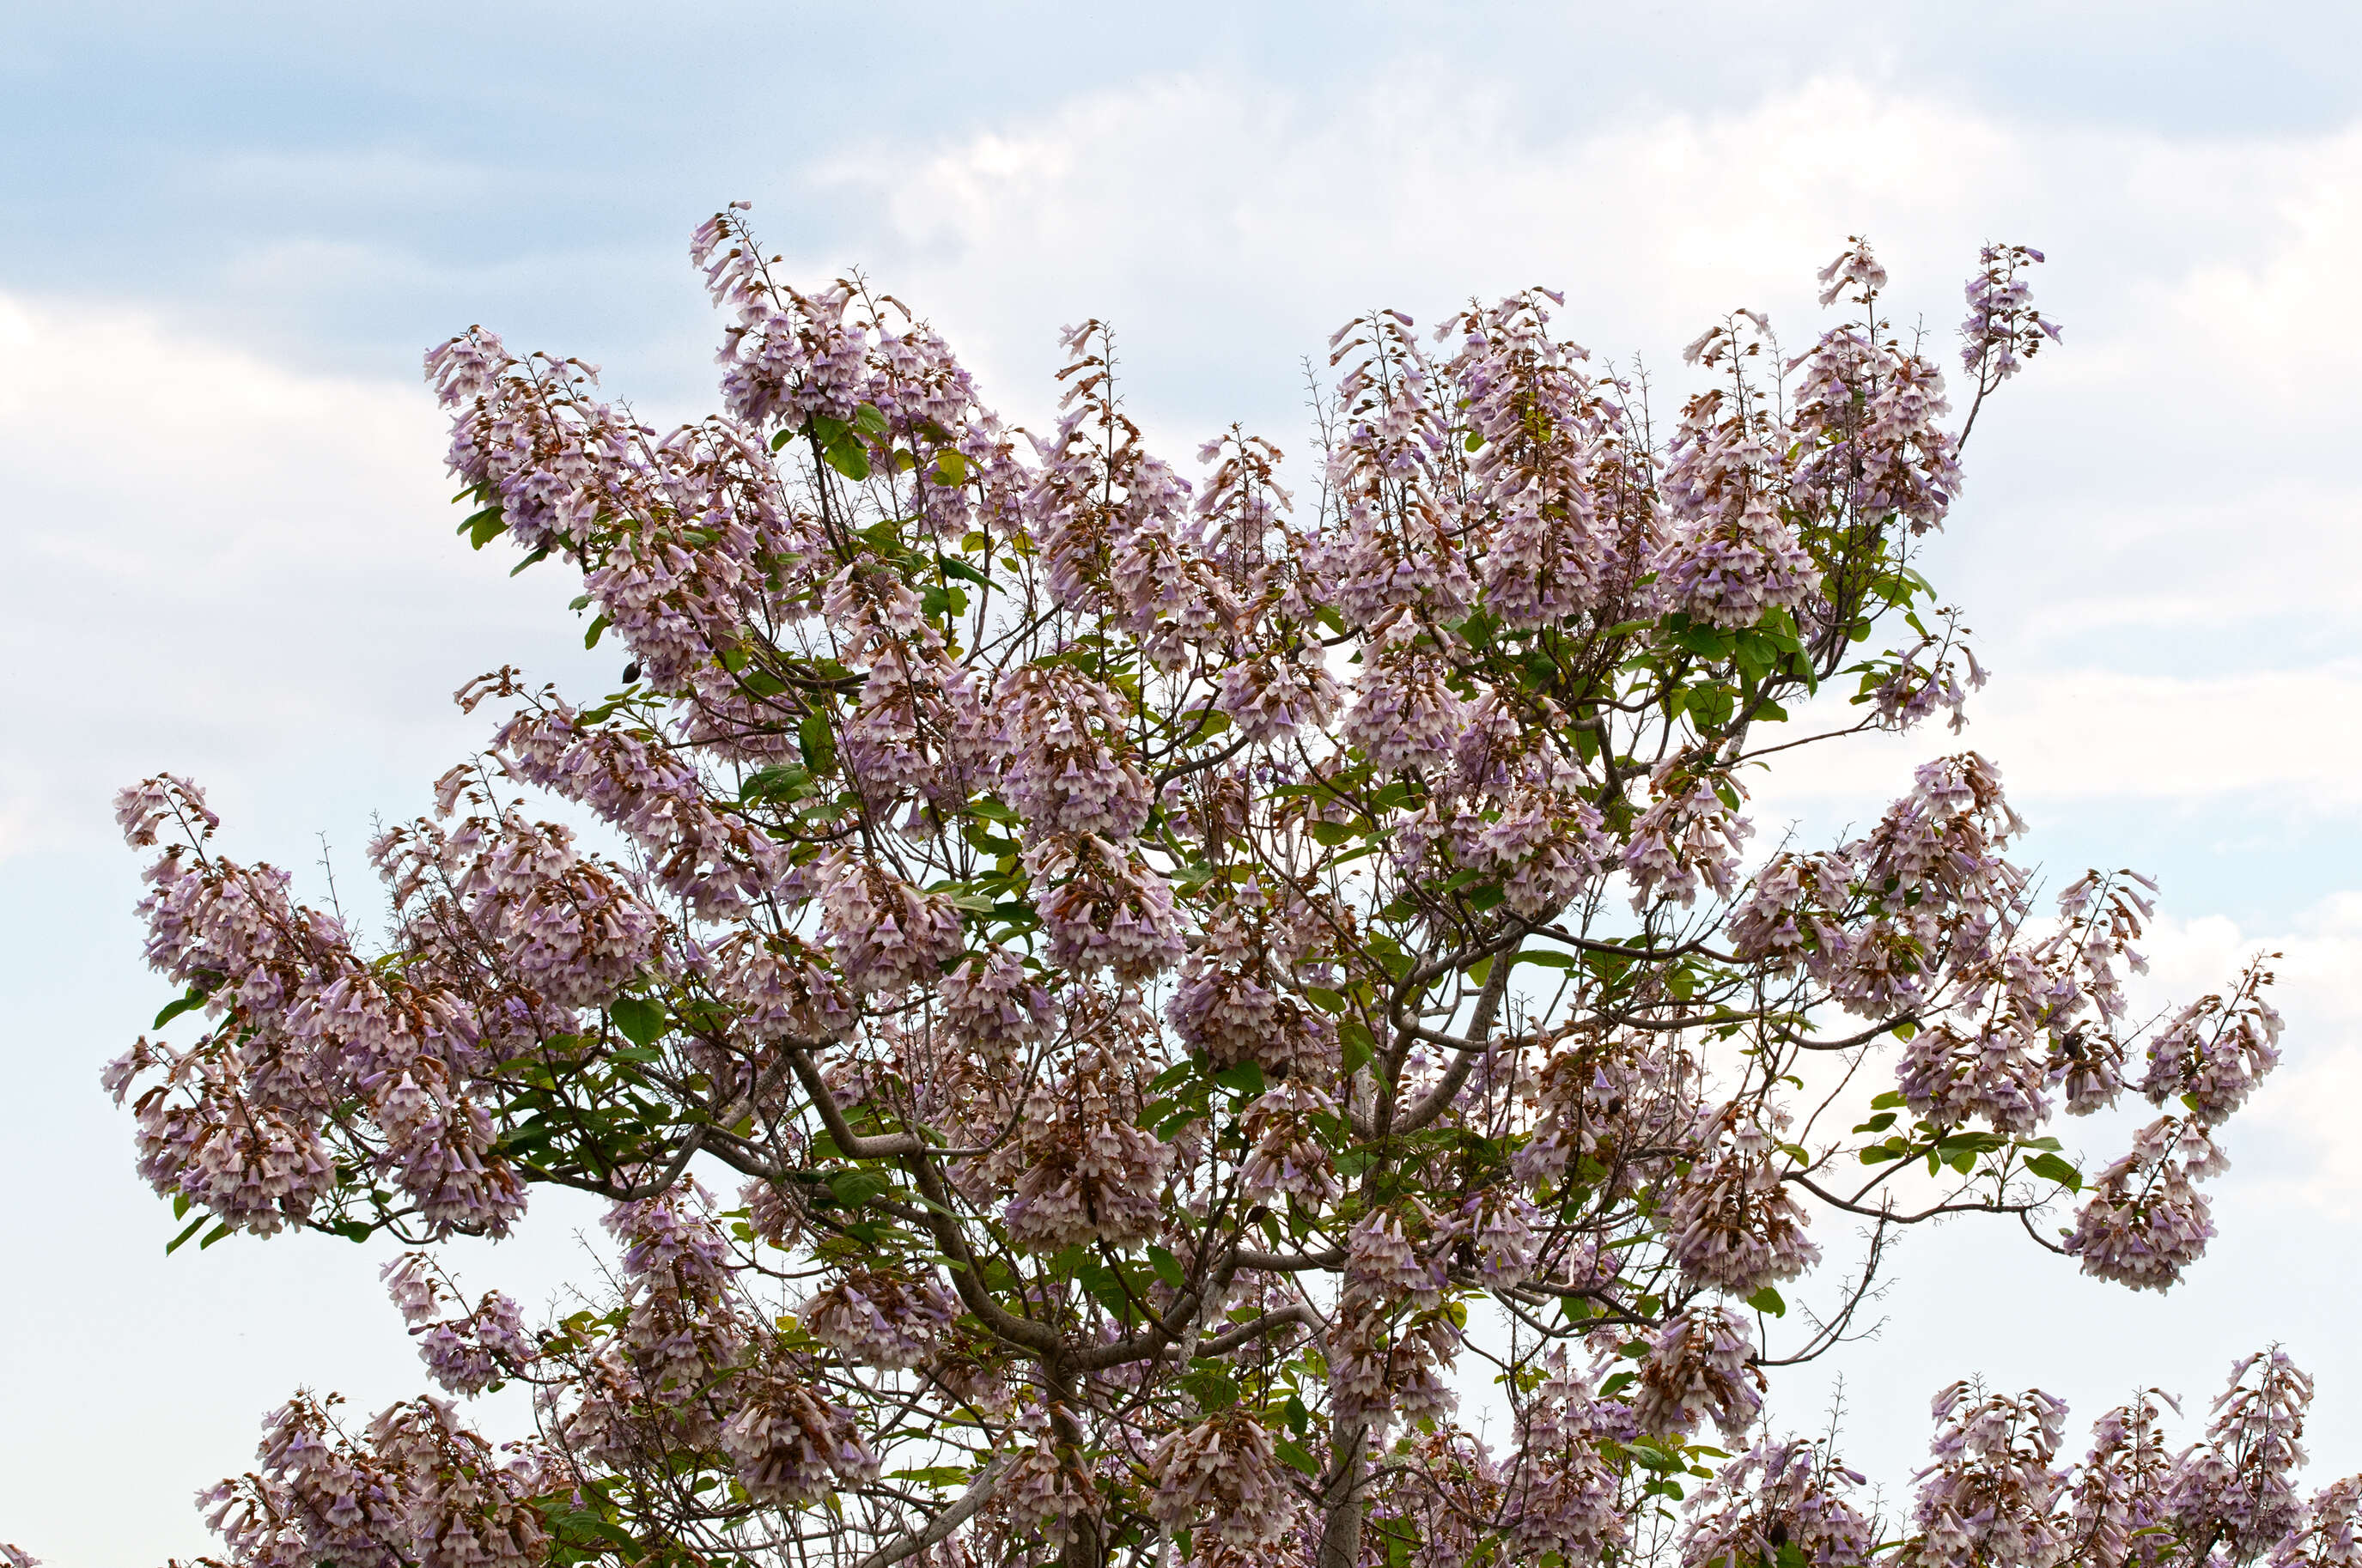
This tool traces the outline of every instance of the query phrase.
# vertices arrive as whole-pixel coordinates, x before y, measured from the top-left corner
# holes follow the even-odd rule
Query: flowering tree
[[[1953,1386],[1909,1516],[1879,1520],[1827,1444],[1771,1434],[1765,1374],[1843,1343],[1895,1228],[1981,1213],[2104,1278],[2162,1290],[2205,1246],[2216,1130],[2277,1059],[2263,966],[2155,1027],[2127,1016],[2148,883],[2094,872],[2045,897],[2005,851],[2021,826],[1983,756],[1939,756],[1861,837],[1749,857],[1748,783],[1788,751],[1958,712],[1983,675],[1913,559],[1956,492],[1959,444],[1988,397],[2058,332],[2028,301],[2029,248],[1990,247],[1968,289],[1966,422],[1952,435],[1940,370],[1880,315],[1885,272],[1857,240],[1821,276],[1846,319],[1793,359],[1743,311],[1687,348],[1704,385],[1661,439],[1635,379],[1592,368],[1539,290],[1461,311],[1424,341],[1397,312],[1362,316],[1333,337],[1309,491],[1283,488],[1279,447],[1235,428],[1204,446],[1195,483],[1151,454],[1119,398],[1107,328],[1072,327],[1055,429],[1005,426],[932,331],[858,280],[801,293],[773,276],[735,208],[699,228],[692,252],[728,315],[720,415],[663,435],[597,398],[592,370],[469,331],[429,354],[477,548],[498,537],[582,573],[580,609],[629,650],[621,691],[582,702],[502,668],[458,694],[499,714],[488,748],[441,778],[432,813],[376,839],[393,934],[375,952],[270,868],[226,859],[197,788],[163,775],[121,796],[127,837],[150,847],[148,955],[204,1030],[185,1047],[143,1039],[106,1076],[137,1121],[141,1171],[197,1231],[502,1235],[548,1183],[603,1198],[620,1264],[568,1316],[532,1325],[498,1293],[469,1301],[424,1250],[387,1272],[431,1377],[453,1396],[529,1383],[538,1432],[500,1447],[435,1397],[349,1426],[309,1395],[271,1416],[257,1470],[209,1495],[234,1564],[561,1563],[1584,1563],[1662,1555],[1691,1568],[1846,1568],[1894,1543],[1914,1565],[2354,1562],[2355,1481],[2305,1504],[2291,1488],[2308,1382],[2277,1353],[2243,1364],[2202,1441],[2169,1454],[2153,1396],[2103,1419],[2088,1461],[2062,1469],[2058,1402]],[[2166,1111],[2088,1178],[2045,1128],[2132,1093]]]

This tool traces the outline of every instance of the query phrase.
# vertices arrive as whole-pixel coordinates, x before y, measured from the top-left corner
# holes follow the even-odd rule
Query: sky
[[[2163,884],[2147,994],[2185,999],[2224,983],[2247,954],[2278,950],[2287,1061],[2229,1131],[2214,1250],[2178,1291],[2135,1297],[1971,1226],[1910,1239],[1876,1339],[1775,1386],[1775,1410],[1808,1429],[1843,1371],[1848,1453],[1890,1485],[1914,1468],[1935,1389],[1959,1375],[2052,1389],[2086,1419],[2145,1384],[2205,1402],[2235,1355],[2278,1339],[2318,1375],[2314,1477],[2362,1469],[2362,1355],[2344,1306],[2362,1256],[2362,1149],[2346,1131],[2362,1096],[2362,482],[2349,459],[2360,404],[2345,337],[2362,221],[2362,13],[2333,6],[636,6],[480,3],[393,7],[17,4],[0,26],[0,658],[12,674],[0,730],[0,1535],[65,1568],[143,1568],[208,1547],[191,1494],[248,1463],[260,1412],[306,1385],[373,1408],[424,1385],[374,1276],[384,1249],[298,1237],[161,1254],[176,1226],[133,1175],[127,1127],[96,1080],[171,993],[138,963],[137,863],[112,834],[111,791],[164,767],[208,787],[231,850],[364,903],[370,823],[422,810],[430,780],[483,738],[447,694],[502,662],[581,690],[613,681],[612,657],[584,653],[565,582],[460,545],[419,353],[469,323],[602,365],[608,392],[666,421],[709,407],[717,330],[685,251],[694,224],[738,198],[792,276],[821,283],[855,266],[933,319],[1012,418],[1047,413],[1058,327],[1091,315],[1115,323],[1131,406],[1174,458],[1235,419],[1280,440],[1307,476],[1301,364],[1349,315],[1385,304],[1422,318],[1529,283],[1567,290],[1561,323],[1600,356],[1644,362],[1677,397],[1680,347],[1731,307],[1766,308],[1792,344],[1818,330],[1811,274],[1855,233],[1879,246],[1897,317],[1948,340],[1977,245],[1998,237],[2043,247],[2037,295],[2068,335],[1980,419],[1962,500],[1926,563],[1995,673],[1960,743],[1934,733],[1794,766],[1758,787],[1765,829],[1831,834],[1905,788],[1912,764],[1959,743],[1999,759],[2047,876],[2130,865]],[[516,1241],[455,1250],[463,1279],[542,1302],[583,1267],[589,1207],[545,1198]],[[2124,1137],[2114,1123],[2069,1129],[2103,1160]]]

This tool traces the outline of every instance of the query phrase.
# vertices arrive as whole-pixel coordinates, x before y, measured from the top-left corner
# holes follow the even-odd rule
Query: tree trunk
[[[1365,1506],[1361,1489],[1362,1449],[1367,1430],[1363,1423],[1339,1423],[1332,1427],[1333,1475],[1322,1496],[1325,1517],[1316,1568],[1357,1568]]]
[[[1082,1485],[1088,1486],[1091,1471],[1084,1460],[1086,1432],[1073,1413],[1076,1400],[1071,1372],[1061,1363],[1047,1361],[1042,1364],[1052,1396],[1050,1411],[1052,1432],[1061,1462]],[[1087,1513],[1072,1519],[1076,1534],[1060,1553],[1060,1568],[1106,1568],[1108,1552],[1098,1518]]]

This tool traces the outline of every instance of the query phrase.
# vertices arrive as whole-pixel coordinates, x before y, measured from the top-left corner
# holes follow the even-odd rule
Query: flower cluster
[[[1173,966],[1183,955],[1186,944],[1169,883],[1143,860],[1093,834],[1074,839],[1046,839],[1025,853],[1024,868],[1047,889],[1041,900],[1041,917],[1048,931],[1052,957],[1061,966],[1087,974],[1105,968],[1123,980],[1144,980]]]
[[[1150,1457],[1147,1466],[1154,1486],[1147,1506],[1149,1516],[1169,1529],[1187,1529],[1220,1545],[1239,1549],[1268,1548],[1280,1540],[1294,1521],[1297,1500],[1275,1453],[1271,1434],[1260,1420],[1235,1408],[1166,1436]]]
[[[933,1283],[875,1268],[855,1268],[807,1302],[802,1317],[807,1330],[853,1361],[878,1367],[908,1368],[931,1360],[938,1341],[956,1315],[956,1302]]]
[[[332,1562],[430,1568],[527,1568],[543,1561],[546,1529],[532,1501],[547,1483],[546,1456],[527,1447],[501,1452],[458,1423],[450,1407],[429,1398],[388,1408],[356,1440],[336,1423],[333,1401],[300,1396],[266,1419],[255,1472],[200,1495],[209,1521],[239,1563]]]
[[[2176,1282],[2215,1234],[2210,1200],[2194,1187],[2195,1180],[2219,1173],[2228,1163],[2202,1123],[2169,1116],[2155,1121],[2136,1134],[2131,1150],[2103,1170],[2092,1184],[2092,1193],[2062,1242],[2066,1251],[2077,1256],[2085,1273],[2139,1289],[2165,1290]]]
[[[2236,1561],[2249,1561],[2301,1528],[2304,1510],[2293,1477],[2306,1458],[2301,1443],[2305,1415],[2313,1396],[2313,1382],[2279,1348],[2243,1359],[2233,1367],[2229,1387],[2216,1399],[2204,1441],[2180,1456],[2164,1487],[2163,1508],[2183,1540],[2221,1545]]]
[[[1640,1360],[1631,1407],[1641,1431],[1685,1437],[1710,1418],[1727,1438],[1738,1439],[1753,1425],[1761,1408],[1762,1375],[1754,1365],[1754,1341],[1743,1319],[1726,1307],[1697,1307],[1671,1320],[1649,1344]]]
[[[1794,1279],[1819,1259],[1820,1250],[1805,1235],[1808,1217],[1786,1190],[1774,1158],[1778,1142],[1763,1129],[1749,1121],[1723,1133],[1735,1118],[1735,1107],[1712,1113],[1694,1137],[1696,1145],[1712,1151],[1672,1184],[1661,1209],[1672,1255],[1687,1281],[1744,1297],[1765,1286]]]
[[[1932,1445],[1934,1462],[1919,1474],[1912,1519],[1920,1533],[1908,1548],[1912,1562],[1944,1568],[2006,1562],[2047,1567],[2060,1559],[2067,1544],[2066,1527],[2056,1509],[2068,1478],[2053,1466],[2068,1407],[2036,1389],[2019,1396],[1981,1396],[1967,1383],[1951,1385],[1936,1397],[1933,1412],[1938,1430]]]
[[[2064,1247],[2092,1275],[2163,1289],[2213,1231],[2198,1183],[2281,1047],[2267,966],[2147,1027],[2125,998],[2152,889],[2127,872],[2079,878],[2039,917],[1997,767],[1974,752],[1930,759],[1866,832],[1759,854],[1747,791],[1794,750],[1959,710],[1983,673],[1918,568],[1961,482],[1944,374],[1886,319],[1889,276],[1859,238],[1822,275],[1845,319],[1791,359],[1760,315],[1735,313],[1694,343],[1677,418],[1564,335],[1562,297],[1540,288],[1456,309],[1431,334],[1375,310],[1336,335],[1300,502],[1275,444],[1231,425],[1187,469],[1159,455],[1126,406],[1106,325],[1068,328],[1054,421],[1013,427],[926,323],[860,276],[792,285],[734,207],[697,229],[691,251],[723,316],[718,414],[667,433],[645,425],[578,359],[516,355],[479,328],[428,355],[471,542],[579,579],[583,637],[622,667],[616,690],[568,697],[502,668],[459,689],[491,737],[369,850],[391,914],[379,948],[284,871],[227,859],[195,786],[160,774],[119,800],[126,839],[148,855],[147,956],[180,996],[105,1079],[132,1115],[141,1171],[197,1235],[306,1229],[414,1242],[511,1231],[536,1185],[607,1203],[608,1279],[545,1323],[406,1251],[385,1272],[431,1380],[456,1397],[524,1385],[543,1441],[500,1451],[434,1399],[397,1407],[355,1435],[307,1399],[274,1416],[261,1466],[213,1498],[237,1568],[561,1562],[1233,1563],[1681,1560],[1683,1568],[1862,1568],[1874,1546],[1852,1471],[1765,1425],[1771,1371],[1846,1342],[1895,1229],[1980,1212],[2044,1234],[2047,1207],[2081,1195]],[[2168,1460],[2148,1403],[2108,1418],[2080,1472],[2061,1464],[2057,1402],[1952,1389],[1900,1554],[1926,1565],[2356,1564],[2350,1489],[2298,1499],[2301,1375],[2269,1357],[2246,1366],[2202,1443]],[[2053,329],[2025,292],[2032,251],[1995,248],[1970,289],[1970,416]],[[2045,1129],[2132,1090],[2171,1110],[2088,1180]],[[1471,1376],[1495,1377],[1512,1418],[1495,1441],[1452,1419]],[[1858,723],[1791,726],[1790,709],[1851,695]],[[1819,1267],[1854,1224],[1868,1221],[1854,1274]]]
[[[441,1303],[457,1296],[424,1253],[410,1253],[388,1263],[380,1273],[418,1345],[420,1357],[434,1382],[453,1394],[474,1395],[534,1361],[538,1349],[525,1331],[518,1304],[502,1293],[487,1292],[473,1309],[451,1319],[441,1314]]]
[[[1865,1480],[1815,1444],[1793,1440],[1761,1443],[1721,1466],[1699,1494],[1680,1538],[1683,1568],[1739,1568],[1780,1558],[1791,1549],[1811,1568],[1850,1568],[1867,1562],[1877,1542],[1871,1522],[1849,1497]]]
[[[2120,1568],[2125,1563],[2156,1564],[2169,1553],[2164,1485],[2173,1465],[2163,1437],[2159,1396],[2150,1389],[2127,1405],[2110,1411],[2095,1423],[2092,1444],[2070,1487],[2067,1507],[2073,1532],[2071,1550],[2104,1568]]]
[[[2150,1042],[2147,1072],[2139,1086],[2141,1092],[2160,1107],[2170,1099],[2180,1099],[2198,1122],[2211,1127],[2235,1112],[2278,1062],[2281,1016],[2260,994],[2272,978],[2260,957],[2250,966],[2228,998],[2210,994],[2187,1007]]]
[[[1119,1061],[1105,1054],[1079,1058],[1061,1078],[1041,1082],[1028,1099],[1015,1136],[991,1157],[990,1169],[1009,1195],[1003,1215],[1010,1237],[1021,1244],[1047,1252],[1098,1240],[1122,1246],[1157,1232],[1163,1211],[1161,1190],[1174,1151],[1136,1124],[1140,1097]]]
[[[822,933],[836,962],[856,991],[882,991],[934,983],[959,953],[963,932],[955,911],[944,898],[922,892],[881,867],[849,856],[838,856],[821,868],[826,885],[822,899]]]
[[[2047,259],[2040,250],[2023,245],[1989,244],[1981,250],[1979,270],[1964,286],[1970,313],[1960,326],[1962,363],[1981,392],[2017,373],[2024,361],[2035,356],[2045,342],[2058,342],[2062,330],[2033,305],[2025,270]]]
[[[372,854],[390,882],[414,961],[396,969],[369,964],[352,950],[340,921],[292,900],[286,874],[268,866],[246,867],[207,850],[217,823],[192,785],[165,777],[123,793],[117,810],[130,843],[152,845],[169,817],[184,834],[153,862],[140,911],[150,927],[149,961],[218,1023],[185,1052],[144,1041],[109,1067],[105,1080],[118,1101],[133,1100],[145,1178],[237,1228],[267,1235],[290,1222],[309,1223],[337,1194],[336,1160],[350,1159],[398,1191],[434,1233],[505,1231],[524,1205],[524,1184],[499,1156],[479,1074],[519,1032],[530,1035],[610,993],[648,951],[659,924],[618,873],[574,855],[563,830],[479,810],[447,830],[436,823],[383,834]],[[369,1132],[354,1130],[352,1110],[366,1111]]]
[[[1562,1349],[1541,1370],[1545,1375],[1531,1398],[1518,1411],[1518,1447],[1506,1471],[1503,1500],[1509,1541],[1518,1551],[1532,1554],[1555,1551],[1569,1561],[1603,1560],[1626,1544],[1632,1529],[1619,1494],[1618,1475],[1604,1458],[1603,1444],[1628,1441],[1638,1434],[1633,1412],[1621,1402],[1599,1399],[1584,1379],[1571,1370]]]

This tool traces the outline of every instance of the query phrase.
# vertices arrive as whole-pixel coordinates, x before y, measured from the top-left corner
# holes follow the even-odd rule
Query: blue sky
[[[2279,1334],[2320,1375],[2319,1471],[2362,1468],[2362,1359],[2342,1320],[2362,1227],[2345,1125],[2362,1086],[2362,494],[2348,460],[2360,406],[2343,345],[2362,222],[2362,27],[2353,7],[2163,6],[1201,6],[1181,9],[536,6],[17,6],[0,24],[0,654],[15,675],[0,750],[0,983],[11,1094],[0,1098],[0,1534],[58,1563],[127,1568],[203,1549],[188,1492],[248,1463],[259,1412],[303,1382],[382,1403],[418,1383],[366,1249],[296,1239],[160,1258],[169,1214],[131,1177],[127,1132],[94,1078],[164,998],[137,964],[136,867],[105,820],[113,787],[167,766],[209,785],[237,854],[309,868],[325,833],[352,890],[371,812],[405,813],[480,735],[445,700],[469,675],[507,660],[563,681],[606,680],[562,608],[571,590],[456,547],[419,351],[469,322],[605,365],[609,390],[668,418],[704,405],[714,326],[684,252],[698,218],[737,197],[800,277],[859,265],[935,319],[1015,417],[1044,413],[1057,326],[1090,314],[1118,324],[1132,403],[1172,456],[1237,417],[1302,450],[1298,364],[1346,315],[1381,302],[1428,316],[1476,292],[1564,285],[1569,328],[1603,356],[1645,355],[1676,395],[1678,347],[1732,305],[1769,308],[1791,342],[1812,334],[1811,271],[1857,231],[1880,243],[1899,316],[1948,335],[1977,243],[2025,238],[2051,254],[2036,285],[2070,336],[1980,424],[1963,501],[1929,570],[1965,608],[1996,675],[1966,739],[2002,760],[2047,867],[2133,864],[2165,882],[2157,995],[2203,990],[2259,944],[2284,949],[2289,1063],[2232,1133],[2216,1253],[2181,1292],[2136,1302],[1961,1230],[1906,1248],[1884,1338],[1851,1363],[1854,1452],[1877,1475],[1907,1474],[1934,1387],[1959,1374],[2054,1387],[2087,1416],[2138,1381],[2202,1396],[2235,1352]],[[1874,810],[1940,736],[1766,782],[1764,814],[1821,831]],[[464,1258],[469,1279],[538,1299],[570,1268],[582,1210],[551,1203],[520,1243]],[[1806,1378],[1779,1401],[1809,1423],[1820,1393]]]

